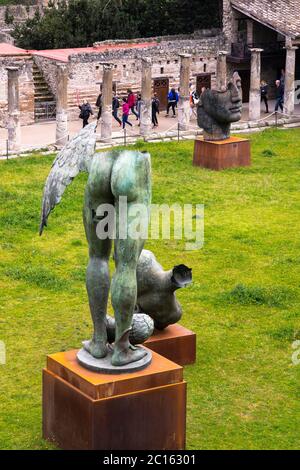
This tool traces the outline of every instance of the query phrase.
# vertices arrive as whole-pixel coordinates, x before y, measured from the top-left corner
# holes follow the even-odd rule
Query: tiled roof
[[[115,50],[129,49],[131,48],[136,49],[157,46],[157,42],[149,42],[145,43],[131,43],[109,44],[105,44],[93,47],[79,48],[60,49],[46,50],[40,50],[38,51],[34,50],[30,51],[31,54],[63,62],[68,62],[69,56],[76,54],[88,54],[100,52],[107,52]]]
[[[19,48],[7,43],[0,43],[0,56],[22,55],[27,55],[28,53],[26,50]]]
[[[286,36],[294,38],[300,37],[300,0],[231,0],[232,6],[241,12],[274,29]]]

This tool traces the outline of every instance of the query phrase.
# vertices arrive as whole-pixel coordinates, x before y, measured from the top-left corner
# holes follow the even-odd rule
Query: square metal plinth
[[[154,334],[146,341],[145,346],[177,364],[183,366],[196,363],[196,334],[193,332],[178,324],[174,324],[169,326],[163,330],[155,330]]]
[[[249,166],[251,165],[251,157],[250,140],[234,137],[221,141],[205,141],[202,136],[195,140],[193,165],[218,171],[230,168]]]
[[[130,374],[112,375],[102,374],[86,370],[77,363],[76,350],[50,355],[47,359],[47,367],[43,372],[43,437],[53,442],[62,449],[93,450],[180,450],[185,448],[186,413],[186,384],[183,380],[183,368],[154,352],[152,363],[145,370]]]

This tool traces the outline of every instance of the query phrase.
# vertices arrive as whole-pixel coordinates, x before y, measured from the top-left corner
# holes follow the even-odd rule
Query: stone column
[[[102,112],[101,119],[102,117],[101,130],[101,139],[107,142],[111,140],[112,134],[112,99],[113,77],[113,64],[104,64],[103,69],[102,95]]]
[[[260,119],[261,111],[261,94],[260,90],[261,76],[261,53],[264,49],[258,49],[254,48],[256,49],[251,49],[251,77],[250,88],[249,111],[249,120],[254,121]]]
[[[141,104],[140,127],[140,132],[143,137],[151,133],[152,125],[152,95],[152,60],[149,58],[142,58],[142,69],[141,74],[142,78],[141,89]]]
[[[181,54],[180,83],[180,94],[178,106],[178,115],[179,129],[183,131],[187,130],[189,126],[190,118],[190,91],[189,86],[190,82],[191,54]]]
[[[227,86],[227,54],[229,54],[225,51],[219,51],[217,61],[217,66],[216,77],[217,85],[216,83],[217,89],[218,90],[225,90]]]
[[[8,123],[7,127],[8,131],[8,151],[18,151],[20,148],[21,139],[20,138],[20,117],[19,94],[19,67],[7,67],[8,77]]]
[[[228,48],[229,51],[232,43],[236,42],[236,23],[234,16],[234,11],[231,4],[231,0],[223,0],[223,31],[225,38],[225,48]]]
[[[284,103],[284,111],[287,115],[291,115],[294,113],[295,103],[295,75],[296,55],[296,51],[299,47],[291,46],[287,46],[286,49],[286,57],[285,76],[285,80]]]
[[[57,83],[56,81],[57,87],[56,110],[56,146],[60,147],[64,146],[68,141],[68,116],[67,112],[68,104],[68,97],[67,93],[68,83],[68,73],[67,66],[62,64],[57,64],[57,77],[56,75]]]

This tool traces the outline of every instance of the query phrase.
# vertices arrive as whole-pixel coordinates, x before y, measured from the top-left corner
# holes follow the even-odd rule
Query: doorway
[[[202,92],[202,88],[210,89],[211,87],[211,74],[209,73],[204,73],[197,75],[196,84],[196,89],[198,96],[200,96]]]
[[[249,102],[250,90],[250,70],[238,70],[238,72],[241,78],[242,91],[243,97],[243,103],[247,103]]]
[[[167,108],[168,103],[169,83],[169,79],[167,78],[157,78],[159,79],[154,79],[154,85],[153,83],[154,93],[156,93],[160,103],[160,110],[166,110]]]

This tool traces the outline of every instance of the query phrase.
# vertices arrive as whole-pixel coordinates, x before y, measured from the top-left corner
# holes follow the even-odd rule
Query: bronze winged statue
[[[84,171],[88,173],[88,179],[85,191],[83,217],[86,235],[89,247],[89,263],[87,268],[86,283],[90,309],[94,327],[92,339],[83,343],[85,349],[93,358],[100,359],[105,358],[109,351],[108,344],[114,342],[111,360],[111,364],[116,367],[122,367],[132,363],[139,363],[147,353],[145,349],[134,344],[141,343],[151,335],[154,327],[163,328],[178,321],[182,313],[181,308],[175,297],[175,291],[191,282],[191,270],[183,265],[177,266],[172,270],[165,272],[157,262],[153,254],[143,249],[145,241],[143,235],[133,239],[128,232],[126,237],[119,237],[119,225],[120,197],[126,197],[127,203],[126,210],[129,223],[132,217],[130,209],[135,204],[140,204],[146,208],[148,215],[147,220],[141,216],[140,224],[148,225],[151,199],[151,168],[150,155],[146,152],[124,150],[95,153],[96,139],[96,123],[83,128],[76,137],[72,139],[56,157],[45,185],[42,206],[40,230],[40,236],[47,224],[49,214],[60,201],[66,188],[79,173]],[[115,209],[116,232],[114,239],[98,237],[97,226],[100,220],[98,209],[101,205],[112,205]],[[116,269],[111,282],[109,271],[109,260],[114,240],[114,258]],[[110,289],[115,320],[107,316],[108,297]]]

